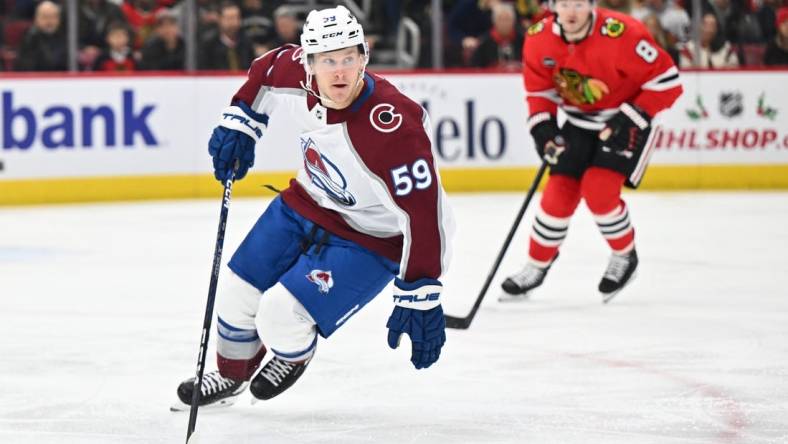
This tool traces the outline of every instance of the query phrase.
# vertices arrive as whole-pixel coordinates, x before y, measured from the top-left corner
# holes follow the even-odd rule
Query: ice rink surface
[[[524,262],[526,237],[535,205],[530,210],[472,327],[466,331],[450,331],[440,362],[428,370],[414,371],[409,361],[409,342],[394,351],[387,348],[385,323],[392,307],[388,289],[333,336],[319,345],[316,357],[298,384],[278,398],[252,406],[247,392],[233,408],[200,412],[197,428],[202,443],[770,443],[788,443],[788,193],[638,193],[626,195],[635,225],[641,263],[636,281],[608,305],[602,305],[595,289],[608,260],[608,249],[583,205],[577,212],[559,261],[529,301],[504,304],[497,302],[500,281]],[[168,412],[177,384],[194,373],[219,211],[219,199],[214,200],[17,208],[0,208],[0,443],[183,443],[189,414]],[[454,257],[442,297],[446,313],[462,316],[470,309],[522,200],[522,194],[450,195],[458,223]],[[231,207],[225,261],[269,202],[263,199],[236,199]],[[212,348],[208,368],[215,368]]]

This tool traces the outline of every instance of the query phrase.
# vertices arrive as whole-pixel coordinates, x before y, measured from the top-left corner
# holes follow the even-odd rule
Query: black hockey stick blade
[[[476,314],[499,267],[517,230],[539,184],[547,168],[547,163],[543,162],[538,171],[527,193],[524,201],[512,225],[505,241],[499,252],[497,257],[475,301],[472,309],[468,315],[462,318],[445,315],[446,327],[453,329],[468,329]]]
[[[467,318],[462,318],[446,315],[445,318],[447,328],[456,329],[469,329],[471,319]]]

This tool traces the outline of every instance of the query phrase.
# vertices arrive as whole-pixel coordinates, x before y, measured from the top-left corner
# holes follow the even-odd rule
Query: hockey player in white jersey
[[[206,374],[201,387],[201,404],[231,404],[248,385],[255,398],[270,399],[287,389],[300,377],[315,354],[319,336],[327,338],[394,280],[393,311],[387,322],[389,347],[396,348],[403,333],[410,336],[412,364],[419,370],[437,362],[445,339],[445,323],[440,301],[442,285],[440,279],[448,264],[453,221],[434,161],[427,112],[384,79],[366,71],[368,49],[361,26],[345,7],[339,7],[310,12],[304,25],[301,46],[287,45],[274,49],[253,62],[246,81],[222,113],[209,143],[217,180],[223,181],[238,162],[236,177],[242,179],[254,161],[254,145],[265,136],[267,126],[287,121],[298,126],[301,138],[290,146],[265,147],[278,150],[301,150],[304,164],[288,188],[273,200],[232,257],[222,275],[217,296],[217,370]],[[194,378],[178,386],[178,396],[185,405],[191,403]],[[267,352],[271,358],[255,375]]]

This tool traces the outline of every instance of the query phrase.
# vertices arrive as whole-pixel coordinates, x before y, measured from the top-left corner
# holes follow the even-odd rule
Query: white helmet
[[[304,24],[301,39],[301,44],[304,55],[337,50],[358,45],[365,45],[364,35],[362,27],[354,16],[342,5],[332,8],[320,10],[312,10],[308,15]]]
[[[300,86],[320,99],[326,99],[314,92],[311,87],[313,72],[309,64],[309,55],[352,47],[359,45],[363,47],[363,63],[361,70],[362,74],[369,60],[369,49],[364,37],[362,26],[346,7],[340,5],[336,7],[310,11],[304,24],[301,36],[301,62],[307,75],[306,82]],[[358,81],[362,81],[364,76],[360,75]]]

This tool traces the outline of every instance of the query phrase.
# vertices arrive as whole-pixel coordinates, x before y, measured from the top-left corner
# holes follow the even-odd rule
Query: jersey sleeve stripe
[[[532,92],[526,92],[526,97],[537,97],[544,98],[552,102],[560,104],[562,102],[561,98],[555,89],[549,89],[545,90]]]
[[[664,91],[681,85],[679,73],[678,69],[674,66],[671,66],[668,70],[656,76],[643,84],[641,88],[644,90],[657,91]]]

